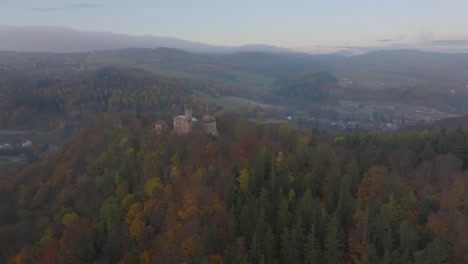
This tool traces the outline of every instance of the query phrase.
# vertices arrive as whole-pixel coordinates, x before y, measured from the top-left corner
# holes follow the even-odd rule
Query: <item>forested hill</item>
[[[274,84],[279,87],[279,88],[275,95],[283,103],[287,102],[291,104],[329,103],[333,102],[337,100],[335,95],[339,87],[336,77],[326,72],[307,72],[299,74],[277,79]]]
[[[99,113],[106,112],[133,111],[151,113],[160,113],[176,112],[179,106],[184,104],[194,91],[201,91],[217,97],[222,92],[226,92],[227,86],[218,86],[209,81],[162,77],[145,71],[134,69],[124,69],[112,67],[105,67],[100,69],[85,72],[70,78],[57,78],[52,75],[18,73],[0,78],[0,97],[3,103],[0,107],[0,127],[9,128],[45,131],[57,130],[64,131],[69,137],[82,126],[93,120]],[[205,106],[205,111],[214,111],[209,103],[194,103],[194,108]]]
[[[286,125],[259,125],[233,115],[226,114],[217,118],[220,136],[217,140],[197,131],[180,137],[168,130],[158,135],[150,129],[151,119],[147,116],[124,112],[119,114],[103,114],[58,152],[26,168],[12,177],[0,177],[0,262],[17,263],[329,263],[466,263],[468,254],[468,206],[467,202],[468,132],[460,129],[429,132],[403,132],[390,135],[370,135],[356,134],[336,138],[313,131],[299,131]]]
[[[76,128],[83,124],[85,119],[90,119],[100,112],[130,110],[141,111],[160,111],[169,109],[175,104],[180,104],[186,95],[190,95],[191,91],[188,86],[183,80],[163,78],[141,71],[110,68],[103,68],[97,71],[93,71],[71,79],[56,79],[52,76],[27,75],[21,74],[22,80],[16,82],[13,75],[3,79],[4,90],[0,91],[6,102],[4,110],[12,114],[1,116],[0,123],[3,127],[25,127],[45,130],[58,129],[70,126]]]

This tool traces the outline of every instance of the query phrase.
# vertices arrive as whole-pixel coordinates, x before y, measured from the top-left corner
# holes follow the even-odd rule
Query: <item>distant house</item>
[[[21,144],[22,147],[28,147],[32,146],[32,142],[29,140],[26,141]]]
[[[161,119],[158,119],[154,124],[154,128],[157,133],[161,133],[164,130],[169,129],[169,127],[165,121]]]
[[[13,148],[13,145],[9,143],[6,143],[2,145],[1,149],[9,149]]]

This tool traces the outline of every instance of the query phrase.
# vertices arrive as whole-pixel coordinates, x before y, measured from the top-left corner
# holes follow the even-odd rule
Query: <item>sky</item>
[[[172,37],[215,45],[237,46],[247,44],[266,44],[289,48],[294,50],[315,53],[323,53],[341,50],[363,50],[405,48],[413,48],[440,51],[457,51],[468,52],[468,1],[461,0],[263,0],[83,0],[0,0],[0,26],[58,26],[87,31],[110,32],[134,35],[150,35]]]

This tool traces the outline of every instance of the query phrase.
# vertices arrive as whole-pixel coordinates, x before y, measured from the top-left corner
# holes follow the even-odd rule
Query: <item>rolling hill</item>
[[[384,88],[404,86],[424,85],[431,84],[435,86],[441,86],[449,88],[461,88],[468,83],[468,54],[448,54],[418,51],[416,50],[395,50],[391,51],[377,51],[351,57],[335,65],[334,71],[344,76],[354,79],[361,86],[369,88]]]
[[[246,45],[237,47],[233,46],[219,46],[183,40],[171,37],[149,36],[135,36],[105,32],[95,32],[83,31],[62,27],[22,27],[0,26],[0,50],[6,50],[28,52],[48,52],[61,53],[84,52],[99,50],[106,50],[132,48],[147,48],[168,47],[202,53],[224,53],[240,51],[288,52],[288,49],[266,45]]]

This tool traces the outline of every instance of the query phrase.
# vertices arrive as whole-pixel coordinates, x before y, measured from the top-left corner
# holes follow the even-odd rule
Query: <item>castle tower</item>
[[[192,121],[192,110],[191,105],[185,105],[185,117],[188,121],[190,124]]]
[[[174,117],[174,131],[178,134],[184,134],[189,133],[192,129],[192,109],[190,105],[185,105],[185,115],[177,116]]]

